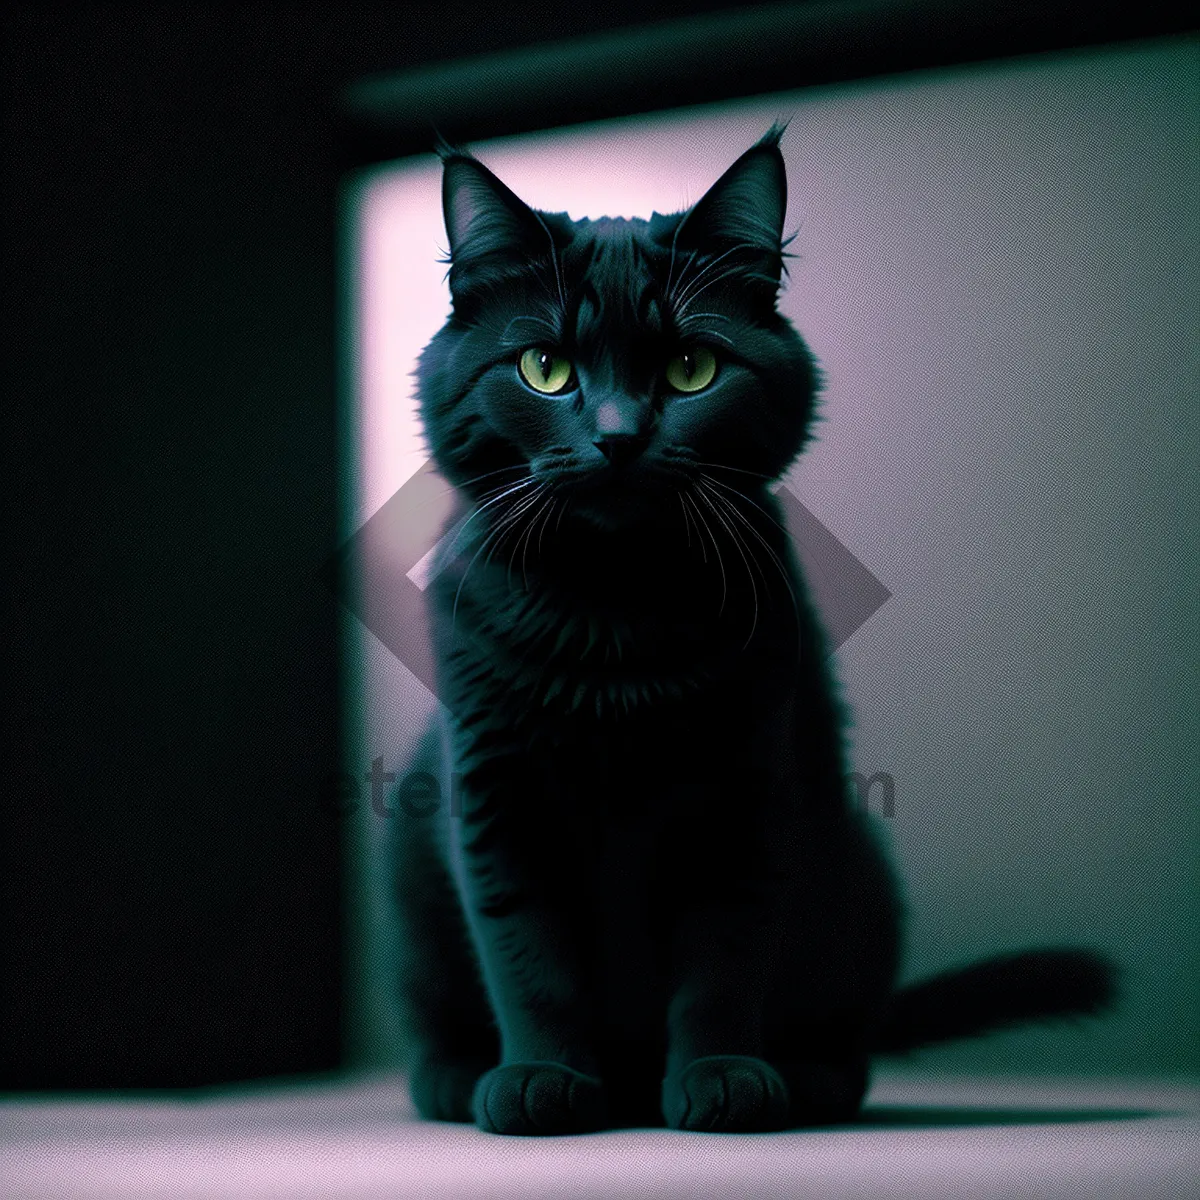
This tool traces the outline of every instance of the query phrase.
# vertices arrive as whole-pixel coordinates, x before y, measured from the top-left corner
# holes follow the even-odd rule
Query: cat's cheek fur
[[[532,460],[547,446],[570,445],[578,436],[575,426],[573,393],[558,395],[540,395],[523,386],[516,378],[515,367],[506,364],[493,368],[485,385],[482,402],[488,425],[502,439],[519,449],[526,461]]]

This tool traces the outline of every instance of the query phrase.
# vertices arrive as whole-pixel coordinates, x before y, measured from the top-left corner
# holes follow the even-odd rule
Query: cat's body
[[[455,784],[455,805],[399,817],[396,874],[413,1093],[422,1114],[512,1133],[566,1132],[629,1122],[715,1130],[763,1130],[849,1118],[865,1093],[869,1055],[1038,1014],[1096,1008],[1110,990],[1105,964],[1083,952],[1040,952],[896,995],[900,920],[891,875],[861,815],[846,801],[841,710],[826,672],[824,643],[768,484],[787,467],[806,441],[817,380],[812,357],[774,305],[782,263],[783,165],[773,130],[686,214],[643,221],[578,222],[529,210],[471,157],[447,153],[444,189],[455,313],[423,355],[420,371],[423,420],[439,467],[475,507],[444,553],[429,596],[441,696],[451,720],[426,738],[413,765]]]

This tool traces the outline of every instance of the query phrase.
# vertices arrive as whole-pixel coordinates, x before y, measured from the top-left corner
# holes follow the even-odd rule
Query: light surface
[[[466,1127],[417,1121],[397,1079],[198,1093],[193,1099],[18,1099],[0,1103],[0,1195],[16,1197],[342,1197],[552,1198],[679,1197],[873,1197],[1071,1198],[1075,1200],[1160,1200],[1200,1196],[1200,1101],[1195,1090],[1155,1084],[912,1079],[895,1076],[878,1081],[862,1124],[846,1129],[749,1136],[633,1131],[548,1139],[501,1138]]]

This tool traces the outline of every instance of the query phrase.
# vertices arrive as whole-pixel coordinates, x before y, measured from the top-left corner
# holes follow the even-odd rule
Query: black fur
[[[819,375],[810,351],[775,306],[784,260],[785,168],[774,128],[684,214],[578,222],[530,209],[469,154],[442,150],[453,314],[422,355],[418,373],[423,420],[438,465],[474,513],[446,551],[429,594],[441,696],[452,719],[425,739],[414,766],[457,782],[457,808],[398,817],[397,884],[412,1088],[420,1113],[507,1133],[560,1133],[642,1122],[696,1130],[756,1131],[850,1119],[867,1089],[869,1054],[982,1031],[1017,1019],[1098,1009],[1112,991],[1108,965],[1083,951],[1034,951],[896,992],[900,918],[887,862],[844,793],[843,713],[827,673],[824,641],[768,484],[788,467],[808,439]],[[522,379],[517,359],[534,346],[571,361],[570,383],[557,395],[542,395]],[[673,390],[664,373],[671,358],[700,346],[717,357],[716,378],[695,394]]]

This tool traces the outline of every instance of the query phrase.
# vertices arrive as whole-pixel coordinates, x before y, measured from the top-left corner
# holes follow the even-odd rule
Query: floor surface
[[[417,1121],[400,1080],[392,1078],[273,1084],[189,1093],[0,1097],[0,1197],[415,1197],[488,1198],[748,1197],[879,1198],[887,1197],[1048,1198],[1143,1200],[1200,1197],[1200,1090],[1183,1085],[1103,1081],[958,1079],[880,1074],[859,1123],[852,1127],[766,1135],[713,1135],[642,1129],[554,1139],[501,1138],[470,1128]]]

